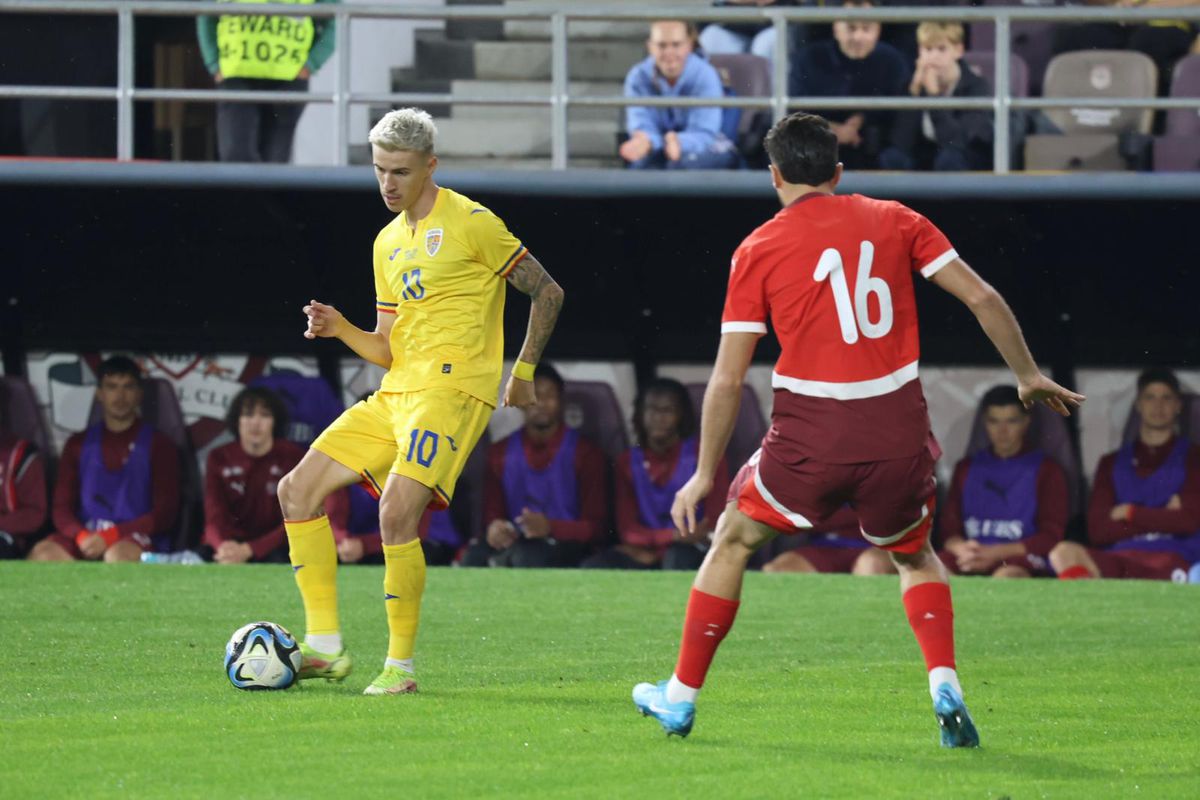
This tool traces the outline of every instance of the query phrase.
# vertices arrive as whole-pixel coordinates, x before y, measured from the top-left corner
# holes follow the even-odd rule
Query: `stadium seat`
[[[1155,171],[1191,171],[1200,170],[1200,109],[1172,109],[1167,112],[1164,135],[1155,138],[1153,152],[1153,163]],[[1200,98],[1200,55],[1191,55],[1179,61],[1174,68],[1170,93],[1172,97],[1189,98]]]
[[[32,442],[48,461],[53,461],[56,454],[51,451],[49,434],[32,387],[24,378],[13,376],[0,376],[0,419],[4,420],[8,431],[17,437]]]
[[[1026,170],[1119,170],[1128,168],[1122,140],[1134,134],[1148,135],[1151,129],[1153,112],[1149,109],[1069,108],[1065,109],[1049,109],[1044,113],[1065,135],[1040,134],[1029,136],[1026,141]],[[1096,50],[1065,53],[1055,57],[1047,68],[1043,92],[1046,97],[1155,97],[1157,82],[1157,69],[1149,56],[1133,51]]]
[[[563,403],[565,421],[569,427],[577,429],[595,443],[614,461],[629,445],[622,411],[613,388],[609,384],[598,381],[571,381],[566,382]]]
[[[1013,97],[1027,97],[1029,93],[1029,87],[1030,79],[1028,66],[1022,57],[1013,52],[1010,61],[1010,92]],[[964,53],[963,61],[977,74],[986,79],[993,88],[995,87],[995,53],[988,51],[973,51]]]
[[[290,418],[286,436],[289,440],[306,447],[345,410],[338,398],[324,378],[304,376],[290,373],[278,373],[256,378],[248,385],[265,387],[277,393],[284,402]]]
[[[738,414],[726,453],[731,478],[741,465],[760,447],[767,428],[757,396],[751,386],[744,384],[742,388],[742,395]],[[686,387],[699,419],[706,383],[689,383]]]
[[[1164,172],[1200,171],[1200,137],[1195,135],[1187,136],[1175,136],[1167,134],[1155,138],[1153,146],[1153,165],[1155,171]]]
[[[723,84],[734,96],[745,97],[763,97],[771,95],[771,62],[755,54],[711,54],[708,61],[719,71]],[[744,153],[744,138],[755,128],[755,124],[759,119],[766,120],[769,129],[770,109],[760,109],[744,108],[738,109],[740,116],[737,132],[737,143]]]
[[[1021,58],[1027,66],[1027,90],[1035,95],[1041,94],[1043,74],[1053,55],[1054,26],[1050,23],[1017,21],[1011,24],[1011,53]],[[970,25],[969,41],[971,51],[995,52],[995,25],[991,22],[977,22]],[[1053,7],[1065,4],[1059,0],[983,0],[982,6],[995,6]]]
[[[181,461],[180,477],[181,481],[179,521],[175,533],[155,537],[154,548],[159,551],[179,550],[192,548],[198,544],[202,531],[202,493],[199,466],[174,388],[169,381],[159,378],[145,378],[144,383],[141,418],[167,437],[178,449]],[[94,400],[89,413],[88,426],[101,422],[103,417],[99,402]]]
[[[1200,445],[1200,395],[1189,393],[1183,393],[1183,408],[1180,418],[1180,435]],[[1132,442],[1137,438],[1141,420],[1135,406],[1131,405],[1122,434],[1122,444]]]
[[[1121,153],[1119,136],[1112,134],[1078,134],[1068,135],[1046,134],[1034,134],[1026,137],[1025,170],[1078,171],[1124,171],[1128,166]]]
[[[1027,442],[1040,449],[1062,467],[1066,477],[1069,500],[1069,512],[1072,517],[1082,510],[1084,484],[1080,459],[1073,442],[1065,419],[1045,406],[1038,404],[1033,407],[1031,424],[1027,436]],[[969,455],[988,446],[988,440],[981,405],[976,411],[967,448],[964,455]]]

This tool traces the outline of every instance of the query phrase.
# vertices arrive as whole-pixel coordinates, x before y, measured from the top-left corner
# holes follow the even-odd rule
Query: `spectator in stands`
[[[101,363],[97,372],[96,398],[104,419],[67,440],[58,469],[52,512],[56,532],[33,547],[30,560],[57,561],[82,559],[114,562],[138,560],[142,552],[152,546],[153,537],[168,533],[177,521],[180,497],[180,456],[172,441],[138,417],[143,394],[143,375],[138,365],[126,356],[113,356]]]
[[[331,496],[326,504],[337,547],[339,561],[343,563],[384,564],[380,529],[378,500],[359,483]],[[456,556],[463,540],[451,512],[447,509],[436,511],[427,510],[420,520],[418,532],[427,566],[445,566],[451,564]]]
[[[892,145],[881,154],[880,165],[883,169],[953,171],[990,170],[992,166],[993,118],[990,110],[941,110],[898,111],[891,137]],[[965,32],[961,23],[923,22],[918,26],[916,34],[919,50],[916,67],[909,86],[909,93],[915,97],[992,97],[993,91],[987,80],[977,75],[961,61],[964,53]]]
[[[212,450],[208,455],[205,476],[205,544],[212,548],[214,561],[223,564],[238,564],[251,561],[281,563],[287,561],[287,541],[277,494],[278,480],[298,463],[304,454],[304,449],[285,438],[288,421],[283,401],[273,392],[263,387],[248,387],[239,392],[230,404],[226,419],[227,426],[238,440]]]
[[[880,42],[881,23],[862,21],[838,21],[833,24],[834,41],[817,42],[802,48],[793,62],[789,82],[789,94],[793,96],[828,97],[866,97],[899,96],[908,94],[911,72],[905,57],[891,45]],[[850,112],[829,110],[820,112],[830,121],[838,140],[839,158],[848,169],[873,169],[879,166],[879,155],[890,143],[889,138],[896,114],[891,111]],[[842,5],[848,8],[876,6],[875,0],[846,0]]]
[[[995,386],[986,393],[980,403],[989,446],[958,462],[940,517],[941,559],[953,573],[984,575],[1007,578],[1049,575],[1047,558],[1052,549],[1063,539],[1069,512],[1069,500],[1064,468],[1025,441],[1032,420],[1013,386]]]
[[[1062,542],[1050,552],[1050,560],[1060,579],[1101,577],[1185,580],[1190,565],[1200,560],[1200,448],[1178,434],[1177,426],[1184,405],[1178,378],[1168,369],[1148,369],[1139,376],[1135,407],[1141,419],[1137,438],[1101,459],[1093,484],[1088,513],[1089,548],[1073,542]]]
[[[670,511],[675,494],[693,473],[697,462],[698,444],[696,414],[685,387],[676,380],[659,378],[644,386],[635,403],[633,422],[638,444],[621,455],[616,468],[616,490],[618,545],[587,560],[583,567],[600,568],[694,570],[702,564],[712,531],[725,504],[728,487],[728,471],[724,458],[719,464],[714,485],[698,515],[695,535],[681,538],[672,523]]]
[[[699,44],[705,54],[726,54],[749,53],[773,61],[775,41],[774,27],[767,23],[710,23],[704,27],[699,36]],[[715,0],[713,5],[719,7],[738,7],[791,6],[802,5],[798,0]],[[804,26],[793,22],[787,28],[792,37]]]
[[[1169,91],[1172,71],[1176,62],[1191,52],[1197,43],[1197,28],[1193,23],[1177,19],[1164,19],[1145,24],[1132,24],[1105,22],[1092,22],[1057,25],[1054,32],[1053,51],[1055,55],[1067,52],[1085,50],[1134,50],[1144,53],[1154,61],[1158,70],[1159,94],[1166,95]],[[1109,5],[1123,7],[1162,8],[1168,18],[1172,9],[1200,4],[1200,0],[1081,0],[1085,5]]]
[[[857,515],[849,506],[845,506],[827,520],[821,522],[801,546],[783,552],[763,566],[763,571],[773,573],[787,572],[810,573],[849,573],[860,576],[895,574],[896,569],[885,552],[872,546],[862,537]]]
[[[462,566],[574,567],[602,540],[606,532],[606,460],[597,446],[565,425],[562,404],[564,381],[552,366],[544,362],[536,368],[534,380],[538,405],[526,411],[524,428],[490,446],[484,488],[485,540],[472,543],[461,557]]]
[[[41,530],[47,519],[47,490],[44,458],[32,442],[17,438],[8,428],[0,405],[0,559],[23,558],[28,551],[30,539]]]
[[[734,143],[723,133],[724,113],[721,107],[661,107],[629,106],[626,110],[626,127],[629,137],[619,148],[620,155],[632,169],[724,169],[738,166],[739,159]],[[625,79],[624,92],[626,97],[724,97],[720,75],[706,60],[694,52],[697,34],[693,23],[665,20],[652,23],[647,44],[650,55],[631,69]]]
[[[203,60],[219,89],[237,91],[307,91],[309,77],[320,69],[334,50],[335,19],[331,18],[260,15],[223,15],[218,18],[207,16],[197,17],[197,35]],[[303,103],[262,103],[218,102],[217,107],[217,142],[220,161],[289,163],[296,125],[304,108]],[[318,3],[336,3],[340,0],[311,0]],[[234,2],[257,3],[261,0],[232,0]]]

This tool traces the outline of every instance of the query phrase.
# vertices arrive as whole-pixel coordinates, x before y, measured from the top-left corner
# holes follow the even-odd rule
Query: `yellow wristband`
[[[520,380],[530,382],[534,381],[535,365],[520,360],[516,360],[512,369],[512,376]]]

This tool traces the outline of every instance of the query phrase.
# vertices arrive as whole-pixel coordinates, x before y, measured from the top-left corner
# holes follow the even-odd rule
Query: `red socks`
[[[902,599],[908,619],[923,654],[928,671],[940,666],[955,669],[953,620],[953,610],[949,585],[944,583],[931,582],[915,585],[905,592]]]
[[[1068,568],[1058,573],[1058,579],[1065,580],[1088,579],[1093,577],[1090,571],[1085,567],[1081,565],[1077,565]]]
[[[719,598],[693,588],[689,596],[679,657],[675,670],[675,677],[686,686],[697,689],[702,687],[708,670],[719,645],[733,624],[740,601]]]

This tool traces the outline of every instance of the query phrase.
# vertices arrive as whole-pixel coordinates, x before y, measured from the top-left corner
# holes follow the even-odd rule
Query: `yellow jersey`
[[[470,199],[444,187],[439,187],[432,211],[412,228],[404,211],[380,232],[373,247],[377,310],[397,314],[390,336],[392,363],[380,386],[382,392],[411,392],[435,387],[456,389],[494,407],[498,399],[503,357],[503,315],[507,276],[528,251],[495,214]]]

